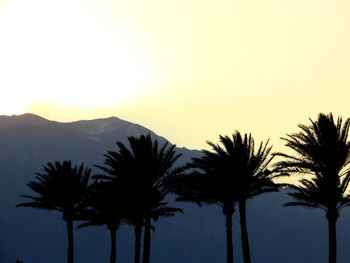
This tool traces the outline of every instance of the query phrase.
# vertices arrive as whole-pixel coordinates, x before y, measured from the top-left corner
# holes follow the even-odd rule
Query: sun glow
[[[44,0],[16,0],[0,6],[0,70],[1,74],[0,83],[1,90],[0,103],[0,114],[10,114],[24,112],[28,106],[37,101],[51,101],[68,106],[99,106],[124,102],[142,95],[146,88],[152,84],[152,64],[150,60],[151,52],[145,48],[139,40],[121,26],[111,29],[79,0],[48,1]]]

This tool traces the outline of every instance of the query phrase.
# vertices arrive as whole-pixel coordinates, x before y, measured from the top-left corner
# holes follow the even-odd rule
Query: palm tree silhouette
[[[74,263],[74,250],[73,227],[73,221],[77,219],[77,214],[80,208],[82,200],[87,191],[91,170],[84,167],[84,164],[72,167],[71,161],[65,161],[62,163],[57,162],[53,163],[48,163],[43,168],[44,172],[36,174],[36,181],[31,181],[26,185],[37,195],[22,195],[22,197],[32,200],[28,202],[18,204],[17,207],[29,207],[48,210],[55,210],[61,212],[63,215],[63,219],[66,223],[68,239],[67,263]]]
[[[274,157],[269,155],[272,147],[268,147],[268,142],[265,143],[261,142],[256,152],[252,135],[244,134],[244,137],[237,131],[232,135],[232,139],[227,136],[220,136],[220,142],[224,145],[224,150],[227,154],[230,161],[230,168],[231,172],[234,177],[233,182],[235,189],[234,196],[238,202],[239,208],[241,231],[241,237],[244,261],[246,263],[250,263],[251,261],[249,242],[246,218],[246,203],[248,199],[266,192],[277,191],[279,187],[272,180],[276,175],[273,171],[268,169],[268,166],[273,158]],[[223,151],[218,146],[214,146],[215,151]]]
[[[135,238],[135,246],[134,263],[140,263],[141,242],[142,228],[144,224],[144,208],[139,200],[139,196],[138,194],[140,186],[136,177],[132,175],[132,167],[134,164],[133,157],[127,147],[120,142],[117,142],[118,151],[108,151],[104,156],[104,165],[96,165],[96,167],[102,170],[105,174],[98,174],[95,178],[114,185],[118,187],[117,191],[122,191],[123,199],[126,202],[125,207],[125,219],[127,223],[134,226]],[[119,186],[123,185],[123,187]]]
[[[122,222],[125,218],[126,203],[123,201],[122,186],[111,183],[101,182],[97,181],[92,185],[90,186],[88,194],[87,194],[83,204],[84,208],[82,208],[79,215],[79,219],[87,222],[82,224],[77,227],[80,228],[90,226],[95,226],[106,225],[110,233],[111,240],[111,244],[110,263],[114,263],[117,261],[116,252],[116,234],[119,227]]]
[[[150,134],[137,137],[128,137],[130,149],[119,141],[117,144],[118,148],[117,152],[109,151],[105,156],[104,166],[97,166],[108,175],[106,176],[100,176],[101,179],[119,182],[123,182],[128,205],[127,218],[128,222],[135,226],[135,253],[134,262],[139,262],[140,258],[140,250],[142,226],[145,226],[144,236],[143,263],[149,263],[150,259],[151,227],[151,221],[163,216],[171,216],[178,212],[182,211],[181,209],[168,206],[165,198],[169,191],[165,186],[166,178],[172,175],[180,173],[181,169],[173,169],[174,162],[181,156],[175,152],[175,145],[170,146],[166,143],[160,147],[157,140],[152,140]]]
[[[173,191],[179,196],[178,200],[187,201],[193,201],[199,204],[203,203],[208,204],[218,204],[222,207],[226,223],[226,231],[227,263],[233,262],[232,225],[232,216],[234,212],[234,205],[238,201],[240,214],[241,234],[244,262],[250,262],[250,255],[246,217],[246,203],[247,199],[266,192],[273,191],[277,191],[278,187],[272,180],[274,173],[267,168],[273,157],[268,157],[272,147],[267,147],[268,144],[261,143],[257,151],[254,150],[254,141],[251,135],[244,134],[243,138],[237,130],[231,138],[227,136],[220,136],[220,141],[223,146],[208,142],[213,151],[202,150],[203,156],[199,158],[193,158],[192,163],[187,166],[195,170],[190,174],[185,176],[175,177],[168,181]]]
[[[307,176],[300,180],[298,185],[289,184],[289,188],[293,190],[289,195],[293,197],[295,201],[285,204],[285,206],[301,206],[309,208],[318,208],[324,210],[328,222],[329,240],[329,262],[332,263],[336,262],[337,249],[336,232],[336,224],[341,209],[350,204],[350,196],[346,193],[350,180],[350,145],[348,139],[350,120],[343,122],[341,117],[334,121],[332,114],[319,114],[317,121],[311,121],[311,125],[297,125],[302,130],[298,133],[292,134],[283,139],[288,147],[294,151],[295,155],[279,153],[276,154],[286,159],[276,164],[281,173],[286,175],[299,174]]]

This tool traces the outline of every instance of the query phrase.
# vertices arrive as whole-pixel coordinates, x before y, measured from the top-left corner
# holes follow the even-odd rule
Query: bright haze
[[[36,0],[0,0],[0,113],[9,115],[31,112],[53,120],[68,121],[101,117],[116,116],[145,126],[179,145],[194,148],[204,148],[206,140],[216,141],[219,134],[229,134],[235,131],[250,132],[259,140],[271,139],[273,144],[280,144],[279,138],[286,133],[295,132],[297,123],[308,123],[308,117],[315,118],[319,112],[331,112],[335,115],[350,116],[349,98],[350,70],[350,2],[346,0],[323,1],[309,0],[253,0],[249,1],[227,0],[208,1],[194,0],[161,1],[157,0],[64,0],[58,1]]]

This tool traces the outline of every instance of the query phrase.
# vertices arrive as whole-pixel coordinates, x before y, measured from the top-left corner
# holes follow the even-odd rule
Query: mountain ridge
[[[116,116],[112,116],[101,118],[90,119],[86,119],[71,121],[66,122],[53,120],[48,119],[36,114],[30,113],[23,113],[25,114],[11,115],[0,115],[0,127],[7,127],[12,124],[18,124],[18,120],[22,124],[39,126],[42,125],[46,126],[51,124],[52,125],[62,125],[68,127],[73,127],[75,126],[88,129],[86,133],[91,133],[91,135],[107,132],[111,132],[126,129],[126,132],[134,136],[138,136],[149,133],[164,142],[168,141],[171,145],[175,144],[177,148],[187,150],[194,151],[198,151],[200,150],[187,148],[186,146],[179,146],[175,143],[171,142],[162,136],[161,136],[149,129],[139,124],[128,121],[120,118]]]

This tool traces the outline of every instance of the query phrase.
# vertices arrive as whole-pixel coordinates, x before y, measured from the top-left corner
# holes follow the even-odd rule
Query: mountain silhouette
[[[161,143],[168,141],[142,126],[113,117],[102,119],[62,123],[48,120],[32,114],[26,114],[15,116],[0,116],[0,258],[0,262],[14,262],[18,259],[26,263],[58,263],[65,262],[66,252],[66,231],[59,214],[35,209],[20,209],[14,207],[22,201],[20,195],[29,193],[25,183],[35,178],[35,173],[42,170],[42,166],[48,162],[71,160],[75,163],[83,162],[90,167],[103,162],[103,155],[109,150],[115,150],[117,140],[127,144],[127,137],[149,133]],[[252,262],[266,263],[275,262],[293,263],[298,262],[327,262],[327,227],[322,212],[315,210],[306,211],[302,208],[283,208],[283,204],[291,200],[284,191],[264,195],[250,201],[247,205]],[[184,209],[184,214],[157,222],[156,230],[152,234],[152,263],[176,263],[180,262],[193,263],[202,263],[225,262],[226,254],[223,219],[219,208],[213,206],[203,207],[185,203],[176,203],[176,206]],[[109,240],[104,227],[75,230],[75,263],[108,262],[109,252]],[[347,241],[350,240],[350,210],[345,209],[338,223],[338,231],[339,263],[346,263],[350,257],[350,249]],[[132,262],[134,251],[134,239],[133,228],[123,224],[118,232],[118,260],[122,263]],[[238,213],[235,213],[233,221],[234,250],[236,262],[242,262],[241,248],[239,234],[239,223]],[[200,155],[199,151],[182,148],[177,148],[178,152],[183,154],[178,164],[183,164]]]

